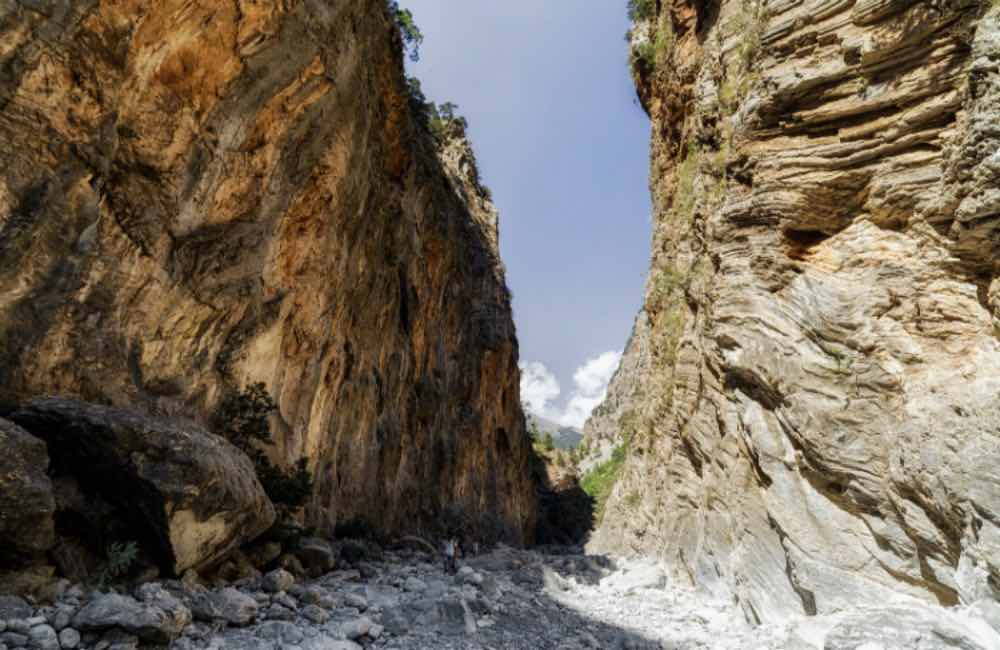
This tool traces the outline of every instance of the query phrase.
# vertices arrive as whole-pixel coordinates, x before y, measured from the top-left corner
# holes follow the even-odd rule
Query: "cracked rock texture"
[[[311,0],[213,3],[0,0],[0,274],[0,402],[20,402],[40,394],[57,394],[169,416],[191,416],[205,423],[228,392],[262,381],[276,401],[274,461],[287,464],[305,455],[318,483],[306,517],[323,529],[359,515],[385,534],[422,528],[446,505],[456,504],[475,517],[488,512],[515,542],[533,529],[534,503],[527,470],[528,444],[518,397],[517,346],[497,243],[497,214],[478,181],[471,152],[462,138],[452,138],[441,152],[410,112],[397,29],[381,0],[338,2]]]
[[[617,375],[608,396],[629,395],[613,428],[592,420],[629,453],[593,545],[598,550],[656,553],[676,578],[738,601],[749,620],[772,621],[791,614],[823,614],[903,596],[946,605],[994,599],[1000,594],[1000,72],[1000,5],[966,0],[775,0],[763,2],[663,0],[631,30],[633,69],[640,99],[652,118],[651,186],[655,213],[652,262],[645,303],[647,362]]]
[[[189,568],[202,569],[269,529],[276,519],[275,509],[259,482],[250,460],[228,441],[180,418],[165,419],[146,417],[118,409],[52,398],[34,400],[10,417],[46,443],[51,457],[50,474],[58,478],[71,473],[88,495],[94,495],[116,505],[133,521],[141,522],[135,529],[143,534],[143,547],[177,576]]]
[[[47,473],[49,462],[46,452],[45,444],[11,421],[0,418],[0,473],[0,561],[9,560],[8,555],[35,553],[46,550],[52,546],[55,540],[53,516],[55,509],[51,480]]]

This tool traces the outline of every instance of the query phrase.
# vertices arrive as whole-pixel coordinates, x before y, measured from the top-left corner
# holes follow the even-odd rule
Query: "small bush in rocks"
[[[284,505],[294,509],[302,506],[312,493],[314,485],[312,476],[307,467],[307,459],[301,458],[289,472],[272,464],[260,446],[274,444],[267,417],[278,408],[262,383],[257,383],[225,400],[218,415],[218,428],[221,434],[242,451],[253,461],[257,475],[268,497],[277,505]]]

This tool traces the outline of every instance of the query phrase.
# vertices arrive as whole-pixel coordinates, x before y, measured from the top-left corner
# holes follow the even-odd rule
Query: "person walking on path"
[[[444,568],[445,572],[452,575],[457,572],[456,557],[456,541],[452,538],[445,539],[444,548]]]

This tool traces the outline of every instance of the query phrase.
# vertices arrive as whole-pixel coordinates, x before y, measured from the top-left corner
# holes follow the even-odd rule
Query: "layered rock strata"
[[[0,252],[0,401],[19,402],[40,394],[60,394],[167,416],[192,416],[207,423],[226,394],[261,381],[276,400],[274,461],[284,465],[305,456],[317,483],[306,513],[310,523],[331,530],[336,522],[362,517],[376,532],[389,533],[432,526],[445,506],[461,507],[474,521],[487,518],[513,541],[524,541],[533,527],[533,494],[527,477],[528,447],[518,395],[517,347],[497,244],[497,214],[477,178],[468,145],[455,139],[444,156],[413,115],[405,84],[398,30],[382,0],[341,3],[316,0],[219,3],[0,1]]]
[[[630,33],[639,96],[652,118],[651,186],[656,210],[652,262],[644,309],[649,321],[650,365],[638,378],[621,372],[615,381],[641,384],[644,392],[629,408],[639,414],[622,437],[628,440],[628,460],[594,544],[599,549],[658,553],[677,577],[739,601],[750,620],[776,620],[791,613],[820,614],[903,595],[947,605],[1000,595],[1000,229],[1000,6],[959,0],[784,0],[767,2],[663,0]]]

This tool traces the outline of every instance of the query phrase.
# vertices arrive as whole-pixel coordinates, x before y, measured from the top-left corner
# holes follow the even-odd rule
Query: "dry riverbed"
[[[487,554],[464,559],[457,575],[447,575],[432,555],[412,550],[385,551],[374,559],[301,583],[282,569],[220,589],[176,581],[155,582],[123,593],[98,593],[70,587],[54,606],[37,608],[11,598],[0,599],[0,650],[12,648],[124,650],[141,647],[171,647],[179,650],[300,648],[304,650],[415,649],[550,649],[605,648],[855,650],[937,649],[990,650],[1000,647],[1000,635],[987,621],[1000,627],[1000,608],[982,603],[970,608],[947,610],[905,600],[871,609],[787,621],[779,625],[750,626],[736,603],[718,601],[670,582],[653,561],[612,560],[555,549],[552,554],[501,547]]]

